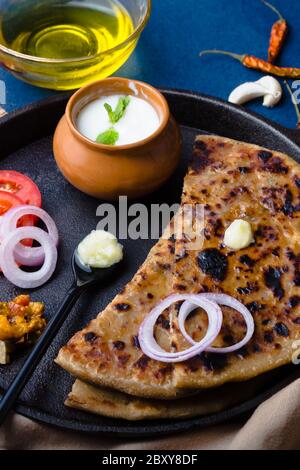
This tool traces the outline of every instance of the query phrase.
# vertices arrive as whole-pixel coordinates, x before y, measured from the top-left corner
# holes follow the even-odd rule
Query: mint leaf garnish
[[[112,124],[116,124],[125,114],[127,108],[130,102],[130,97],[128,96],[124,96],[126,97],[120,97],[117,105],[115,110],[113,111],[112,107],[107,103],[103,104],[109,116],[110,121]]]
[[[119,138],[119,133],[113,128],[111,128],[106,131],[98,135],[96,142],[101,144],[108,145],[115,145]]]
[[[115,118],[114,112],[111,106],[107,103],[105,103],[104,106],[109,116],[109,118],[110,122],[114,124],[116,121],[114,120]]]
[[[120,98],[119,99],[119,100],[116,108],[114,113],[116,122],[117,122],[123,117],[130,102],[130,97],[128,96]]]

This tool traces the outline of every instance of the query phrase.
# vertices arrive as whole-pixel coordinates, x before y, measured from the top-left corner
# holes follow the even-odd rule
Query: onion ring
[[[185,361],[205,351],[210,344],[212,344],[218,335],[221,329],[223,317],[222,310],[216,303],[198,295],[179,295],[171,295],[154,308],[145,319],[142,324],[139,331],[139,340],[141,348],[145,355],[155,360],[167,363],[176,363]],[[185,300],[190,300],[195,304],[204,309],[207,313],[209,321],[209,324],[207,332],[205,336],[200,342],[195,344],[190,348],[181,352],[173,353],[167,352],[160,347],[154,337],[154,327],[159,317],[163,312],[166,309],[174,303]]]
[[[206,293],[208,294],[199,294],[203,297],[218,304],[230,307],[239,312],[243,317],[247,326],[247,332],[244,338],[236,344],[229,347],[223,348],[208,347],[205,351],[214,353],[223,354],[234,352],[240,349],[248,343],[252,337],[254,333],[255,326],[253,318],[249,310],[244,305],[234,298],[224,294]],[[193,302],[188,300],[181,307],[178,318],[179,329],[188,342],[193,345],[197,344],[186,331],[185,322],[190,313],[198,307]]]
[[[54,272],[56,266],[58,254],[57,253],[57,249],[53,241],[46,232],[36,227],[23,227],[15,230],[8,234],[2,242],[0,249],[0,263],[4,276],[13,284],[18,287],[26,289],[36,288],[46,283],[50,278]],[[44,261],[43,265],[38,271],[31,273],[22,271],[15,262],[15,247],[21,240],[29,238],[38,241],[44,251]]]
[[[53,243],[57,246],[59,237],[57,228],[55,223],[48,213],[42,209],[35,206],[27,205],[21,205],[11,209],[2,217],[0,229],[0,234],[2,239],[6,238],[6,236],[17,228],[17,223],[20,218],[25,215],[32,215],[41,219],[47,227],[49,237],[52,239]],[[15,248],[14,256],[17,263],[24,266],[41,266],[44,260],[44,250],[40,247],[27,247],[19,243]]]

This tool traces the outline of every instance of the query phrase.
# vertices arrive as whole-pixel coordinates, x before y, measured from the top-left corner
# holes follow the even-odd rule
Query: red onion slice
[[[209,352],[221,354],[234,352],[240,349],[248,343],[254,334],[255,326],[253,318],[249,310],[244,305],[234,298],[224,294],[206,293],[208,294],[199,294],[209,300],[218,304],[230,307],[239,312],[243,317],[247,326],[247,332],[244,338],[238,343],[229,347],[223,348],[208,347],[205,351]],[[199,306],[190,299],[181,306],[178,318],[178,322],[180,330],[189,343],[193,345],[197,344],[186,331],[185,322],[189,314]]]
[[[154,308],[145,319],[142,324],[139,331],[139,340],[141,348],[145,355],[157,361],[168,363],[176,363],[185,361],[205,351],[216,339],[221,329],[223,318],[222,311],[216,303],[198,295],[179,295],[171,295]],[[195,344],[190,348],[181,352],[171,353],[167,352],[160,347],[154,337],[154,327],[160,315],[169,307],[174,303],[186,300],[188,300],[205,310],[208,316],[209,323],[207,332],[204,338],[199,342]]]
[[[27,205],[22,205],[11,209],[2,217],[0,229],[0,237],[3,239],[11,232],[17,228],[17,224],[20,218],[25,215],[32,215],[41,219],[47,227],[49,237],[52,239],[53,243],[57,246],[59,237],[57,228],[55,223],[48,213],[42,209],[35,206]],[[15,247],[15,259],[18,264],[25,266],[37,266],[42,265],[44,258],[44,250],[40,247],[27,247],[21,244],[20,244]]]
[[[4,276],[13,284],[18,287],[26,289],[36,288],[46,283],[52,275],[55,269],[57,261],[57,250],[53,241],[46,232],[36,227],[21,227],[9,233],[0,246],[0,263]],[[15,258],[15,246],[24,239],[30,238],[39,242],[43,251],[44,249],[44,264],[38,271],[31,273],[25,272],[20,269],[16,263]]]

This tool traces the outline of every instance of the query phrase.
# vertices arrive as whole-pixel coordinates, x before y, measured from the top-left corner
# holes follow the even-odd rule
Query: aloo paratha
[[[191,390],[218,386],[226,382],[246,380],[291,361],[294,341],[300,338],[300,248],[299,244],[300,190],[300,166],[286,155],[249,144],[213,136],[199,136],[196,141],[193,161],[185,180],[182,205],[204,204],[206,213],[205,239],[204,246],[196,251],[188,249],[185,237],[160,241],[153,249],[142,268],[126,288],[86,329],[76,334],[60,352],[57,361],[64,368],[83,380],[141,397],[168,399],[177,398]],[[172,293],[206,292],[224,292],[235,297],[248,306],[254,317],[256,328],[254,337],[246,348],[231,355],[204,354],[182,364],[168,365],[151,360],[142,353],[136,340],[140,324],[152,308],[161,300]],[[249,248],[236,252],[230,251],[223,244],[224,229],[237,218],[248,219],[254,229],[255,241]],[[245,326],[239,314],[224,307],[225,318],[223,330],[215,345],[228,345],[242,337]],[[176,326],[176,314],[174,326],[165,313],[157,333],[166,349],[179,349],[186,346]],[[189,329],[194,338],[200,338],[206,327],[206,317],[200,312],[189,320]]]

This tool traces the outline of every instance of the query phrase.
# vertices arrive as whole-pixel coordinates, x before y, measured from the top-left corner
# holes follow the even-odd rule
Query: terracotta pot
[[[54,153],[57,164],[65,178],[73,185],[83,192],[98,198],[108,200],[114,200],[123,195],[133,198],[141,197],[152,192],[157,189],[169,179],[179,162],[181,146],[181,137],[179,127],[171,116],[167,102],[159,91],[147,84],[123,78],[117,78],[113,77],[93,83],[81,89],[72,96],[66,108],[66,113],[58,124],[54,137]],[[80,134],[76,127],[76,119],[83,107],[92,101],[102,96],[108,96],[114,94],[133,95],[147,100],[156,110],[160,118],[160,125],[156,132],[142,141],[132,144],[120,146],[108,146],[94,142]]]

